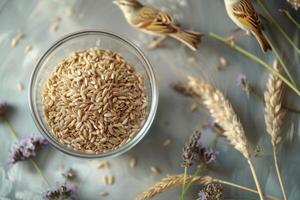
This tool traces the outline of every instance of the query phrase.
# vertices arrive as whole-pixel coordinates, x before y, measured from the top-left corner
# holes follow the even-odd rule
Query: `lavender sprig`
[[[65,184],[62,184],[52,189],[46,190],[48,191],[43,192],[42,197],[43,200],[75,200],[76,198],[76,193],[74,188],[70,187]]]
[[[198,193],[198,197],[200,197],[196,200],[221,200],[223,199],[223,195],[224,187],[222,184],[216,183],[212,183],[207,185]]]
[[[201,141],[201,133],[197,131],[191,136],[188,142],[184,145],[182,154],[183,164],[181,164],[185,167],[189,167],[192,166],[194,161],[198,158],[200,162],[202,162],[205,164],[209,164],[215,160],[218,154],[218,152],[210,148],[205,147]]]
[[[8,163],[11,165],[15,164],[17,162],[29,159],[30,158],[35,157],[38,151],[39,150],[44,146],[48,144],[48,141],[45,139],[39,136],[31,136],[27,138],[25,138],[16,143],[12,145],[11,151],[8,157]]]
[[[198,150],[198,141],[200,140],[201,136],[201,132],[196,131],[190,138],[188,142],[184,145],[183,149],[182,158],[183,161],[182,166],[187,167],[189,167],[193,165],[193,162],[195,158],[196,153]]]
[[[208,148],[204,146],[200,140],[198,140],[197,147],[198,147],[198,151],[197,154],[200,161],[204,161],[205,164],[209,164],[214,161],[216,160],[217,156],[219,153],[219,152],[211,148]]]

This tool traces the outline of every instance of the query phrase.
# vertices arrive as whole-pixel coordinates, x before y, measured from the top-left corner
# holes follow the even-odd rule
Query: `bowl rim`
[[[49,48],[45,51],[39,59],[34,68],[30,78],[28,96],[28,101],[32,117],[36,126],[41,133],[49,142],[53,146],[60,151],[71,156],[82,158],[103,158],[114,157],[122,154],[130,150],[142,140],[148,132],[154,120],[157,111],[159,95],[158,85],[156,77],[154,71],[153,67],[145,55],[139,47],[127,38],[115,33],[108,31],[98,30],[92,29],[88,29],[70,33],[63,36],[51,44]],[[149,77],[151,89],[151,100],[150,109],[146,117],[145,121],[143,125],[133,138],[127,143],[118,148],[104,153],[94,154],[90,154],[78,151],[73,150],[68,148],[64,145],[55,140],[51,133],[47,131],[43,123],[41,123],[38,117],[38,113],[35,108],[33,98],[36,98],[33,95],[34,84],[36,79],[37,73],[40,70],[43,63],[51,54],[56,48],[68,41],[81,36],[90,35],[90,34],[99,35],[103,35],[117,39],[130,46],[141,58],[144,63],[144,66]]]

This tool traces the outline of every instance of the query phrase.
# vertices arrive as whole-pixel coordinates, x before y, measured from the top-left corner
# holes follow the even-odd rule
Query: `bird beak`
[[[113,4],[119,5],[119,2],[116,0],[112,2],[115,3]]]

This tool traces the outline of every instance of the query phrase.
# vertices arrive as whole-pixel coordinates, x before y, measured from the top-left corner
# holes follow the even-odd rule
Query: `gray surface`
[[[99,199],[99,191],[107,191],[111,194],[104,199],[132,199],[139,193],[166,174],[182,173],[180,157],[182,144],[190,134],[209,118],[205,111],[199,110],[193,113],[190,110],[191,100],[177,94],[170,89],[169,83],[175,80],[184,80],[187,75],[191,74],[208,79],[223,90],[232,102],[244,125],[248,136],[254,148],[257,144],[263,145],[263,156],[254,160],[264,191],[279,197],[280,193],[272,164],[272,160],[269,141],[266,135],[263,120],[263,105],[252,98],[247,98],[236,85],[235,79],[240,73],[244,73],[259,88],[263,88],[267,74],[260,66],[220,43],[206,37],[197,52],[192,52],[171,39],[166,42],[167,48],[146,52],[147,56],[152,63],[159,79],[160,97],[157,117],[148,135],[130,152],[116,158],[110,159],[112,167],[108,170],[97,170],[95,166],[96,160],[85,160],[69,157],[49,147],[39,158],[38,162],[53,185],[61,179],[60,173],[57,169],[62,163],[67,167],[71,167],[78,171],[80,182],[79,191],[79,199]],[[115,32],[127,37],[138,44],[144,49],[146,43],[150,38],[129,27],[122,16],[120,11],[108,0],[71,1],[47,0],[42,1],[32,0],[1,0],[0,5],[0,98],[15,106],[15,113],[10,119],[20,136],[38,132],[31,118],[27,100],[27,94],[29,78],[36,62],[35,58],[40,56],[53,42],[68,33],[84,29],[99,29]],[[149,2],[166,8],[177,17],[183,26],[207,33],[212,31],[225,36],[235,27],[226,15],[222,0],[189,0],[186,7],[183,0],[170,0],[166,1],[148,0]],[[13,141],[6,127],[0,124],[1,144],[0,160],[14,186],[9,198],[14,199],[17,194],[37,195],[47,187],[35,172],[29,163],[21,163],[9,169],[5,164],[9,148]],[[295,200],[300,198],[300,173],[298,168],[300,161],[298,154],[300,149],[299,144],[298,117],[291,115],[294,131],[290,131],[289,135],[281,149],[280,160],[283,175],[290,199]],[[224,141],[220,139],[217,148],[220,152],[215,171],[210,173],[216,176],[248,186],[255,187],[248,166],[239,153],[234,150]],[[272,37],[278,41],[288,60],[294,75],[298,75],[299,56],[294,55],[290,46],[286,45],[281,35],[275,34],[273,29]],[[263,55],[252,37],[239,38],[238,43],[262,57],[271,62],[275,59],[272,54]],[[13,49],[10,45],[10,41],[18,29],[26,34],[25,38]],[[254,199],[258,197],[226,187],[226,196],[237,197],[250,197]],[[276,11],[279,22],[285,25],[287,31],[296,37],[300,34]],[[224,56],[230,63],[229,67],[220,72],[216,70],[219,56]],[[112,174],[117,178],[114,186],[103,186],[102,177],[106,174]],[[61,16],[62,20],[56,33],[49,32],[49,27],[53,22],[54,16]],[[132,155],[138,158],[138,167],[134,171],[128,167],[128,162]],[[157,165],[162,171],[162,175],[152,175],[149,170],[149,165]],[[176,199],[179,190],[162,195],[159,199]],[[287,7],[286,2],[282,0],[272,4],[273,12],[277,8]],[[172,138],[173,144],[166,148],[161,145],[165,138]],[[27,44],[33,44],[33,49],[29,54],[24,54],[24,49]],[[16,86],[19,81],[25,84],[25,90],[21,92],[17,90]],[[70,6],[74,8],[74,15],[66,17],[66,9]],[[211,132],[206,131],[203,140],[208,142],[213,137]],[[188,64],[187,58],[192,56],[196,58],[197,64]],[[289,102],[297,105],[297,99],[289,93]],[[193,195],[186,199],[195,199],[195,195],[201,187],[194,187]],[[287,120],[287,129],[292,126]]]

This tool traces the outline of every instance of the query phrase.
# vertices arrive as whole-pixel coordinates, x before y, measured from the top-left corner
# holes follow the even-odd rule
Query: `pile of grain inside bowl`
[[[77,151],[88,153],[101,153],[116,149],[131,139],[139,131],[141,126],[144,122],[147,111],[148,103],[143,77],[120,55],[112,51],[100,49],[91,49],[72,53],[70,56],[62,60],[57,66],[46,82],[43,89],[43,108],[46,121],[52,130],[52,134],[57,138],[59,142]]]

